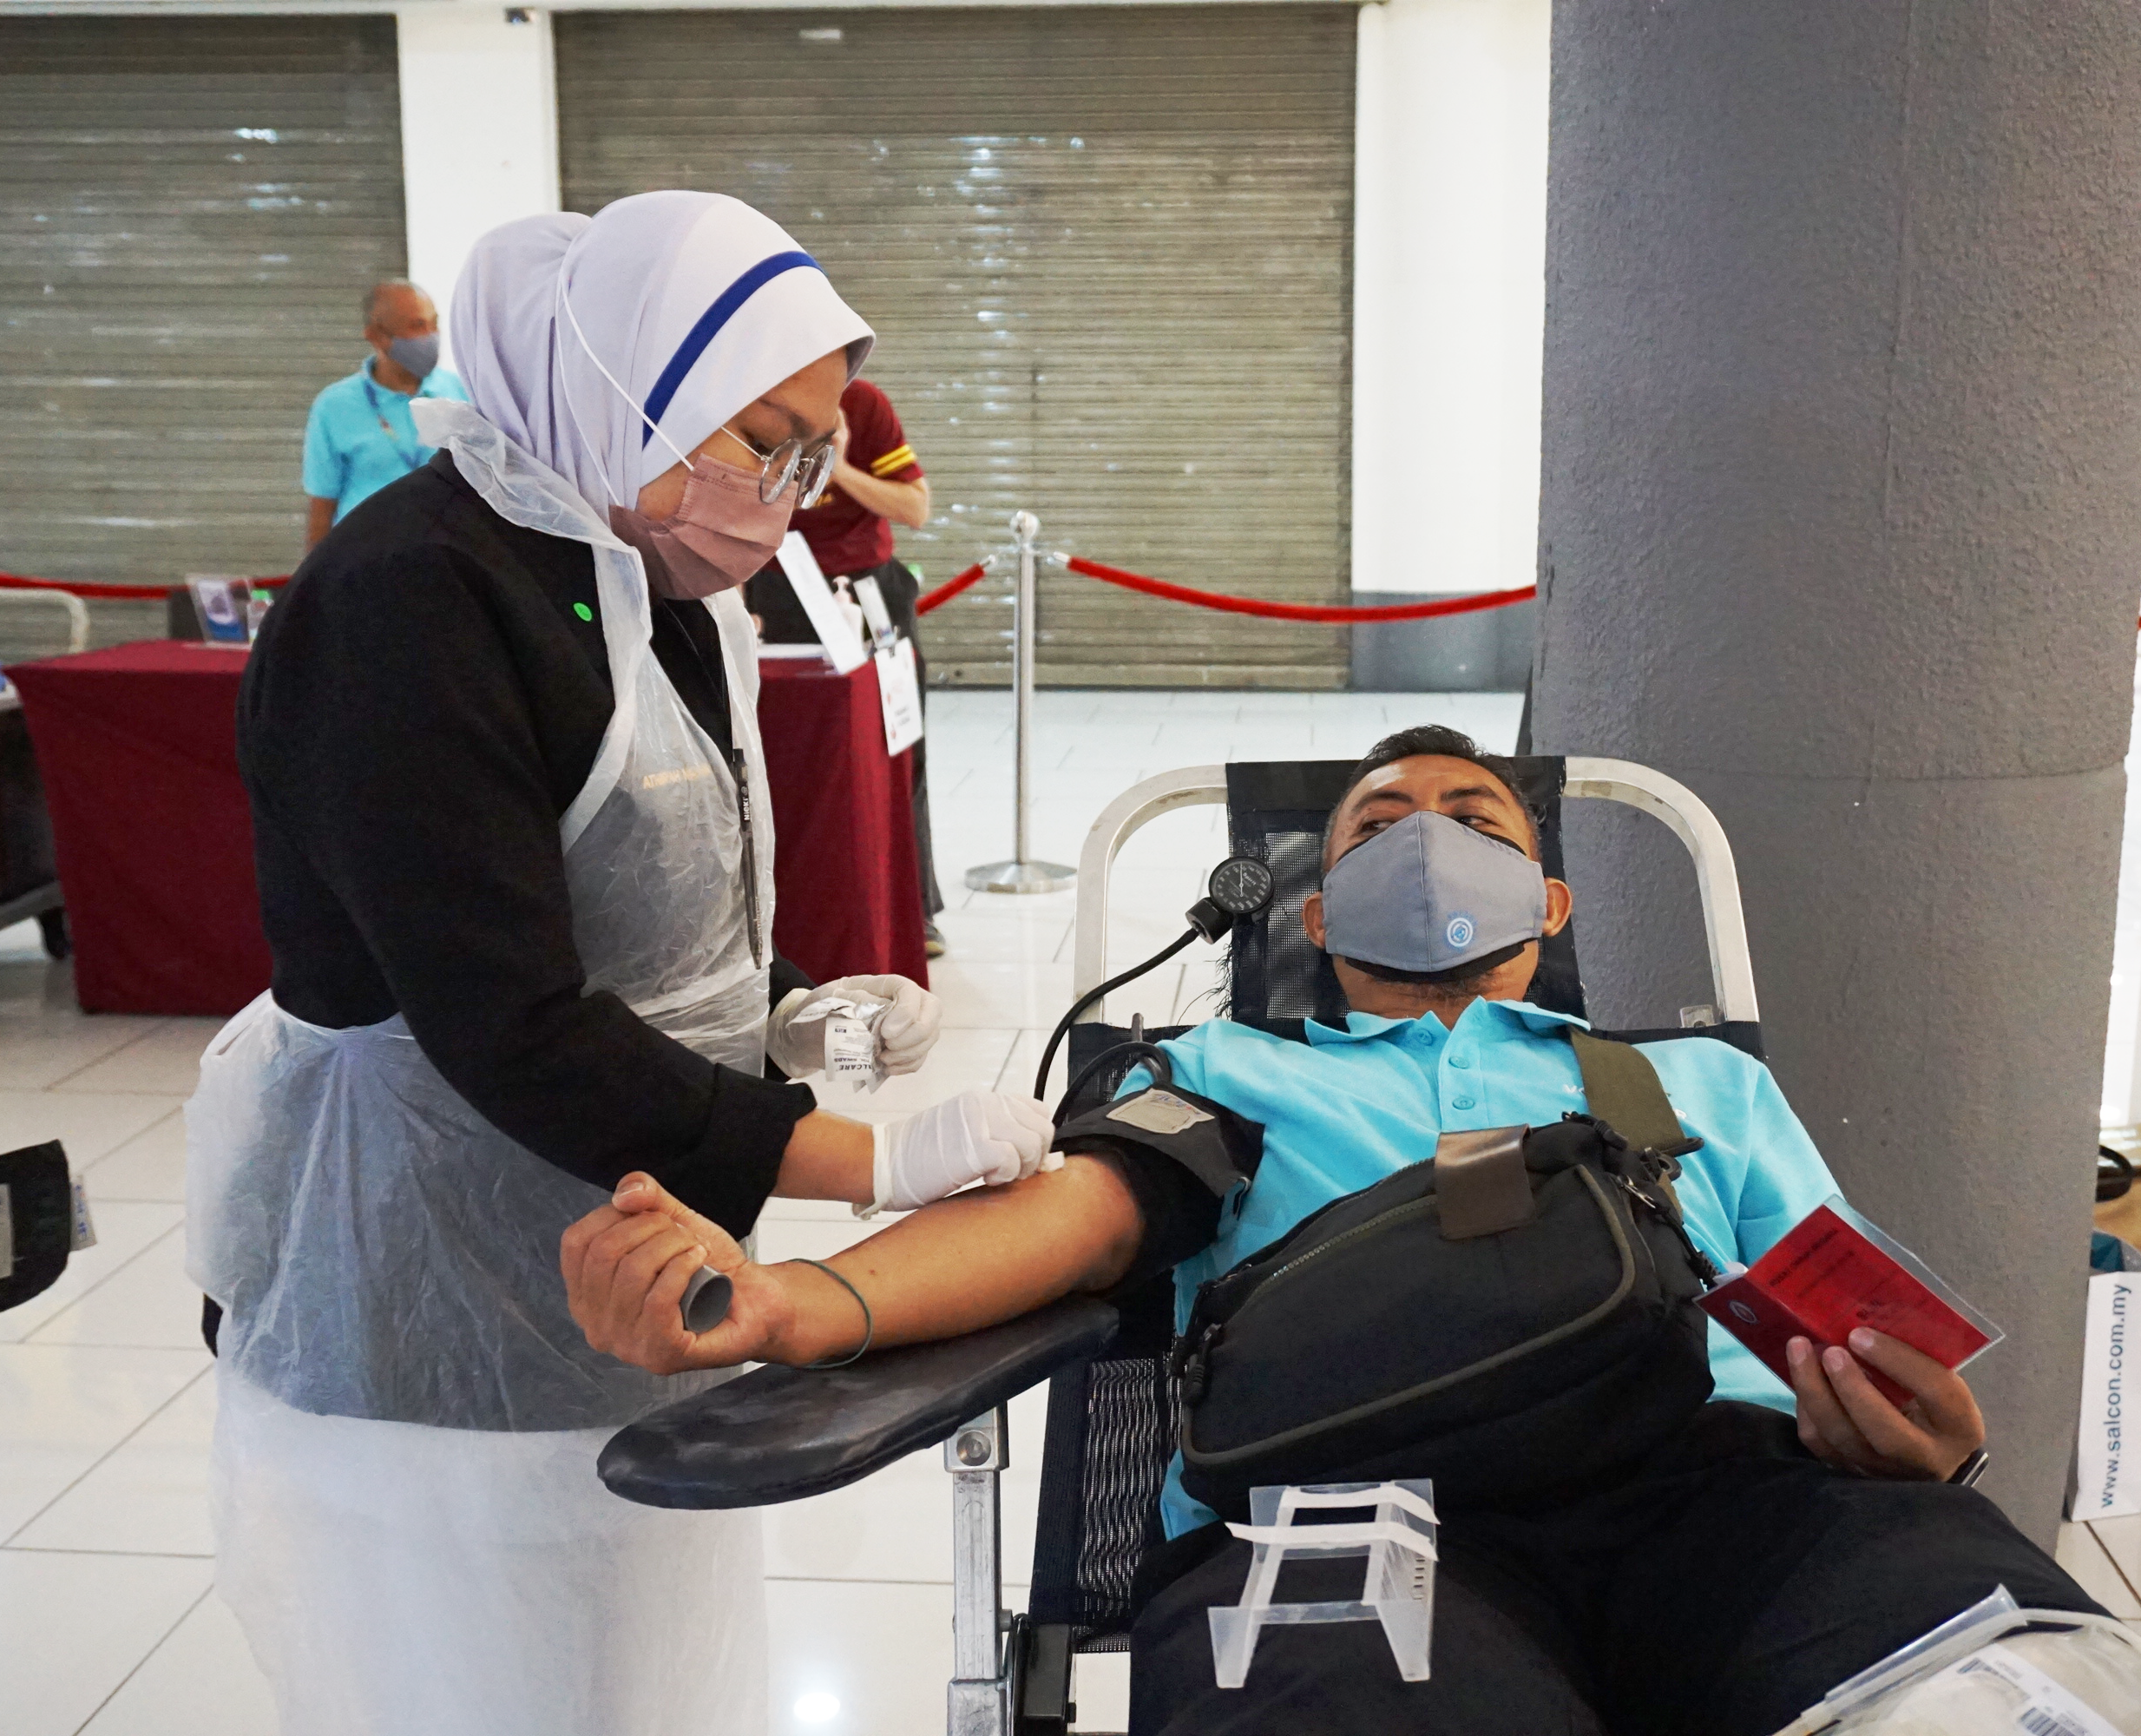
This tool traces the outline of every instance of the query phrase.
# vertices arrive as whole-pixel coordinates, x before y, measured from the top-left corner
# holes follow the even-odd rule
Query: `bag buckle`
[[[1225,1338],[1224,1322],[1211,1322],[1193,1339],[1187,1334],[1178,1339],[1169,1357],[1172,1372],[1180,1391],[1180,1399],[1185,1408],[1194,1408],[1204,1397],[1208,1380],[1207,1356]]]
[[[1715,1263],[1696,1245],[1687,1229],[1676,1197],[1668,1189],[1665,1197],[1670,1205],[1624,1174],[1615,1174],[1614,1180],[1630,1198],[1667,1227],[1676,1238],[1704,1290],[1713,1289],[1722,1275]]]

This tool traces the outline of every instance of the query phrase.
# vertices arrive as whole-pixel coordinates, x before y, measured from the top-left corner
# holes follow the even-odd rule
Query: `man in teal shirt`
[[[374,352],[355,372],[327,386],[316,397],[308,417],[303,461],[303,484],[308,501],[305,548],[308,552],[358,501],[429,462],[435,450],[420,443],[409,405],[413,397],[444,398],[466,402],[469,396],[457,376],[438,365],[440,343],[436,308],[428,295],[407,279],[390,279],[375,286],[365,299],[364,335]]]
[[[2098,1612],[2089,1596],[1974,1489],[1949,1483],[1982,1443],[1984,1427],[1964,1378],[1904,1344],[1861,1329],[1834,1348],[1792,1341],[1789,1391],[1729,1338],[1711,1337],[1715,1393],[1680,1433],[1633,1465],[1604,1465],[1530,1497],[1442,1513],[1431,1677],[1402,1681],[1376,1623],[1271,1627],[1261,1635],[1245,1689],[1217,1687],[1206,1612],[1242,1595],[1250,1551],[1169,1478],[1161,1505],[1167,1536],[1139,1566],[1132,1680],[1133,1736],[1236,1736],[1314,1729],[1322,1736],[1770,1736],[1833,1687],[2006,1585],[2024,1608]],[[1344,942],[1334,894],[1346,857],[1389,828],[1456,825],[1463,851],[1539,859],[1538,832],[1503,763],[1450,731],[1422,727],[1389,739],[1363,760],[1332,817],[1321,891],[1300,912],[1309,939],[1329,952],[1350,1009],[1343,1029],[1309,1024],[1304,1043],[1217,1020],[1166,1046],[1179,1087],[1263,1125],[1252,1180],[1199,1176],[1147,1147],[1068,1156],[1056,1172],[932,1204],[826,1263],[756,1266],[726,1234],[638,1174],[565,1234],[562,1260],[575,1318],[595,1345],[660,1373],[757,1360],[793,1364],[977,1330],[1074,1292],[1108,1292],[1174,1270],[1179,1312],[1197,1285],[1281,1237],[1314,1210],[1432,1156],[1442,1131],[1553,1123],[1586,1103],[1566,1018],[1526,1003],[1540,941],[1502,945],[1457,970],[1386,967],[1358,954],[1418,914],[1396,893],[1360,903],[1349,892]],[[1692,1236],[1714,1259],[1750,1262],[1835,1188],[1827,1169],[1763,1066],[1718,1041],[1694,1036],[1644,1047],[1685,1131],[1702,1139],[1677,1185]],[[686,1332],[677,1305],[690,1275],[711,1262],[734,1281],[730,1316],[709,1333]],[[1358,1559],[1291,1565],[1287,1601],[1359,1598]],[[1560,932],[1571,917],[1570,889],[1531,870],[1535,936]],[[1871,1367],[1912,1395],[1898,1408],[1870,1383]]]
[[[1474,999],[1447,1029],[1433,1009],[1409,1020],[1351,1011],[1343,1030],[1309,1022],[1306,1045],[1216,1019],[1166,1044],[1177,1084],[1264,1125],[1263,1156],[1253,1181],[1219,1209],[1217,1238],[1175,1266],[1178,1329],[1185,1324],[1197,1287],[1279,1238],[1330,1200],[1366,1188],[1431,1152],[1441,1133],[1517,1125],[1547,1126],[1586,1106],[1580,1071],[1565,1029],[1584,1022],[1515,1001]],[[1676,1188],[1693,1240],[1720,1269],[1731,1260],[1750,1265],[1838,1187],[1765,1066],[1719,1040],[1688,1038],[1642,1045],[1685,1129],[1704,1143],[1685,1159]],[[1716,1396],[1794,1411],[1796,1395],[1713,1321],[1708,1334]],[[1181,1491],[1177,1463],[1162,1500],[1167,1534],[1178,1536],[1216,1516]],[[1124,1089],[1149,1082],[1140,1071]]]

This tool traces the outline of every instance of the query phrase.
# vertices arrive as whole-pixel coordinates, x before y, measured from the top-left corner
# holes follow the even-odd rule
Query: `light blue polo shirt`
[[[410,408],[410,398],[378,385],[372,373],[377,357],[371,356],[354,373],[328,385],[316,397],[309,413],[304,448],[303,487],[307,496],[336,501],[336,522],[364,498],[430,462],[437,449],[420,444]],[[416,396],[468,401],[467,391],[456,375],[442,366],[424,379]]]
[[[1433,1014],[1407,1022],[1352,1012],[1343,1030],[1309,1022],[1305,1045],[1219,1019],[1163,1044],[1180,1085],[1264,1125],[1263,1158],[1252,1184],[1236,1189],[1221,1206],[1218,1240],[1176,1268],[1178,1330],[1185,1325],[1197,1286],[1281,1237],[1314,1210],[1432,1155],[1441,1132],[1551,1123],[1586,1104],[1578,1061],[1562,1028],[1584,1023],[1522,1003],[1478,1001],[1468,1006],[1450,1031]],[[1764,1066],[1719,1040],[1694,1037],[1642,1044],[1686,1131],[1705,1143],[1687,1157],[1677,1188],[1693,1240],[1715,1260],[1751,1263],[1837,1188],[1823,1161]],[[1711,1323],[1708,1345],[1717,1397],[1793,1410],[1793,1395],[1744,1348]],[[1166,1534],[1178,1536],[1215,1516],[1181,1489],[1178,1454],[1161,1500]],[[1140,1069],[1124,1090],[1149,1082]]]

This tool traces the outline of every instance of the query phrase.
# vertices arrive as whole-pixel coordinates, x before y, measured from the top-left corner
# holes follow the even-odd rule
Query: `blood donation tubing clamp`
[[[1437,1527],[1430,1480],[1256,1487],[1251,1492],[1251,1524],[1228,1523],[1231,1534],[1255,1546],[1240,1603],[1208,1610],[1217,1683],[1228,1690],[1244,1687],[1263,1627],[1378,1620],[1404,1680],[1428,1679]],[[1367,1558],[1360,1600],[1285,1603],[1273,1601],[1280,1572],[1286,1561],[1353,1556]],[[1313,1509],[1361,1509],[1373,1507],[1371,1522],[1299,1524],[1297,1516]]]

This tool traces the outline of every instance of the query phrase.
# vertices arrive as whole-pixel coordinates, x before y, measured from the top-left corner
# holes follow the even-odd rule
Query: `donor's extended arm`
[[[621,1180],[610,1204],[588,1214],[566,1231],[560,1253],[573,1315],[594,1347],[660,1374],[759,1361],[798,1364],[844,1354],[861,1344],[865,1326],[855,1298],[843,1284],[802,1261],[759,1266],[718,1225],[682,1206],[643,1174]],[[829,1261],[870,1304],[878,1346],[950,1337],[1014,1318],[1071,1292],[1106,1291],[1126,1273],[1143,1228],[1134,1194],[1107,1160],[1071,1155],[1061,1168],[1004,1187],[967,1192],[919,1210]],[[690,1274],[707,1264],[730,1275],[735,1287],[729,1314],[713,1331],[695,1336],[683,1329],[679,1305]]]

